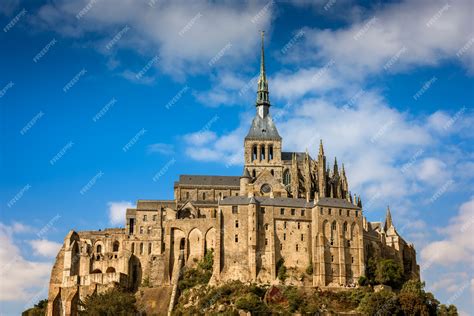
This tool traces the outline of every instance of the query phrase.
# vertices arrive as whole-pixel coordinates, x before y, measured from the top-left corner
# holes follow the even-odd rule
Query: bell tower
[[[269,110],[271,105],[270,103],[268,85],[265,68],[264,47],[264,33],[262,30],[261,37],[261,51],[260,74],[258,84],[256,103],[256,113],[249,131],[244,141],[244,155],[245,167],[248,171],[252,179],[256,178],[263,170],[268,170],[274,177],[280,181],[282,180],[282,169],[281,152],[282,140],[272,119]]]

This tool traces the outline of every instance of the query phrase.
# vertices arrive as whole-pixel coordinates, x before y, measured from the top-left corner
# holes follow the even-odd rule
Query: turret
[[[240,196],[246,196],[247,194],[247,186],[250,182],[251,178],[247,168],[244,167],[243,173],[241,177],[240,178],[240,193],[239,191]]]
[[[324,150],[322,140],[320,140],[319,152],[318,157],[318,183],[319,197],[325,197],[326,195],[326,158],[324,154]]]

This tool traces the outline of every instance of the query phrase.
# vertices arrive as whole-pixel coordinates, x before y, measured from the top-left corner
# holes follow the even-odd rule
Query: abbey
[[[118,284],[135,291],[145,283],[149,286],[174,288],[173,296],[183,267],[193,267],[207,252],[212,251],[214,260],[211,282],[215,284],[235,279],[263,283],[278,283],[278,267],[284,264],[289,274],[288,282],[296,285],[322,288],[356,286],[358,278],[364,275],[369,257],[390,258],[400,262],[407,278],[420,278],[414,246],[406,242],[397,232],[388,208],[385,223],[368,222],[364,216],[361,198],[350,193],[344,165],[339,166],[335,159],[331,170],[327,163],[322,141],[316,158],[311,157],[308,152],[283,152],[283,141],[270,114],[271,105],[265,69],[262,33],[261,66],[257,92],[256,113],[244,142],[244,164],[241,176],[181,175],[174,184],[174,200],[138,200],[136,208],[127,210],[124,228],[107,229],[100,231],[70,231],[56,258],[49,284],[48,315],[77,315],[77,302],[96,291],[100,292]]]

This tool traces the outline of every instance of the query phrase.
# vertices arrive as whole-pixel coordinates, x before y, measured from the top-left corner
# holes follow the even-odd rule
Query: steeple
[[[386,217],[385,224],[385,228],[384,226],[385,230],[386,230],[392,226],[393,226],[391,214],[389,206],[387,206]]]
[[[337,159],[335,156],[333,171],[334,169],[334,175],[339,175],[338,168]]]
[[[324,156],[324,151],[322,139],[320,139],[319,154],[320,156]]]
[[[268,87],[268,83],[266,77],[265,69],[264,50],[264,30],[261,33],[261,55],[260,76],[258,82],[258,87],[256,104],[257,110],[258,115],[262,118],[264,118],[268,115],[270,104]]]

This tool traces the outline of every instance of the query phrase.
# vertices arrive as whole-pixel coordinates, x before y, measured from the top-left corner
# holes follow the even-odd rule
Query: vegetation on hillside
[[[138,311],[136,307],[136,299],[133,294],[116,288],[113,288],[106,292],[99,294],[95,293],[86,297],[84,301],[79,303],[80,308],[79,315],[88,316],[113,316],[117,315],[122,316],[135,315]]]
[[[181,292],[185,290],[196,286],[202,284],[208,284],[209,281],[212,275],[213,259],[213,251],[212,249],[209,251],[207,251],[203,259],[198,263],[196,268],[185,268],[182,276],[178,283],[178,287]]]
[[[40,300],[36,305],[35,303],[34,307],[27,310],[22,313],[22,316],[42,316],[46,315],[48,300],[46,299],[42,299],[44,300]]]

